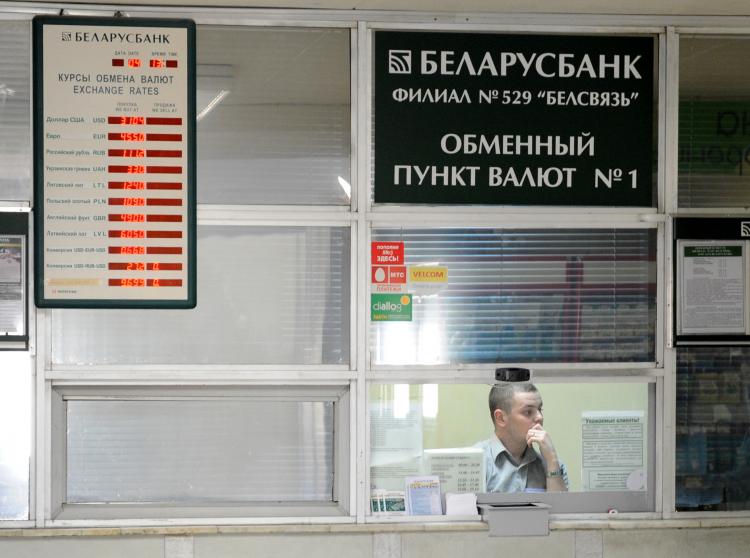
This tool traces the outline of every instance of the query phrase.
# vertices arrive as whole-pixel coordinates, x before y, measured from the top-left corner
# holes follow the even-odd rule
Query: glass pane
[[[187,503],[273,501],[333,501],[333,402],[319,402],[239,400],[224,398],[220,400],[68,401],[67,468],[67,503],[133,502]]]
[[[349,362],[350,268],[350,229],[346,227],[199,227],[198,254],[198,304],[195,310],[52,310],[52,362],[62,364],[345,364]]]
[[[750,347],[684,347],[677,350],[676,481],[676,506],[678,510],[750,510]]]
[[[750,205],[750,75],[737,71],[750,55],[750,42],[745,38],[687,37],[680,38],[679,164],[678,205],[687,208],[712,207],[745,207]]]
[[[373,241],[404,241],[405,263],[410,271],[434,266],[447,268],[447,282],[410,282],[405,292],[413,295],[412,321],[371,321],[370,343],[373,364],[459,364],[497,362],[621,362],[654,360],[656,255],[654,230],[555,230],[441,229],[414,229],[378,228],[373,231]]]
[[[30,84],[30,24],[26,21],[0,21],[0,50],[3,54],[0,64],[0,199],[10,201],[29,201],[31,197],[31,185],[32,161],[31,157]]]
[[[389,493],[394,498],[404,491],[404,477],[418,474],[436,474],[441,477],[441,490],[446,491],[472,491],[470,483],[478,471],[477,462],[484,468],[484,487],[488,492],[499,491],[497,484],[501,479],[513,486],[509,491],[534,491],[532,466],[525,472],[496,471],[495,463],[503,465],[501,456],[494,460],[486,454],[491,441],[502,436],[510,450],[512,443],[501,430],[497,438],[488,403],[490,385],[425,384],[421,385],[393,384],[374,384],[370,386],[369,409],[371,435],[371,486],[373,490]],[[566,471],[570,491],[579,492],[605,491],[642,491],[647,489],[647,473],[651,468],[650,432],[653,428],[649,399],[654,393],[653,383],[586,383],[566,384],[540,383],[536,385],[543,404],[543,427]],[[516,428],[524,438],[529,428]],[[525,454],[522,463],[530,464],[529,456]],[[534,451],[539,452],[540,446],[534,442]]]
[[[297,204],[348,205],[350,201],[350,162],[351,142],[349,29],[314,29],[252,28],[199,26],[197,32],[198,202],[215,204]]]
[[[0,352],[0,520],[29,520],[29,492],[30,458],[32,433],[31,412],[32,395],[31,372],[29,354],[20,352]]]

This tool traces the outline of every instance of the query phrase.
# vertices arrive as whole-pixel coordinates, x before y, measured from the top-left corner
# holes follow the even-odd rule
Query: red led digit
[[[109,116],[107,120],[108,124],[119,125],[141,125],[145,124],[145,117],[139,116]]]
[[[145,254],[147,249],[143,246],[110,246],[107,253],[114,254]]]
[[[108,133],[108,139],[112,141],[126,141],[141,142],[146,140],[146,134],[142,133]]]
[[[109,214],[109,221],[134,222],[145,222],[147,217],[143,214]]]
[[[108,236],[112,238],[145,238],[146,236],[145,231],[139,230],[110,230]]]
[[[119,282],[120,282],[119,286],[126,287],[139,287],[146,286],[146,282],[145,279],[138,279],[134,278],[130,279],[120,279]]]
[[[138,190],[142,190],[146,188],[146,183],[139,181],[108,181],[108,189],[117,189]]]
[[[137,67],[141,67],[141,60],[132,58],[128,60],[128,66],[131,67],[135,68]]]
[[[146,150],[140,149],[108,149],[108,157],[117,157],[138,158],[142,158],[146,157]]]

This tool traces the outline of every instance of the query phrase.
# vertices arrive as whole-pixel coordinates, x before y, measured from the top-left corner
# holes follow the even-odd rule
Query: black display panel
[[[380,31],[375,33],[375,166],[374,199],[375,203],[556,205],[649,207],[654,205],[654,38],[646,37],[552,36]]]
[[[28,348],[28,244],[29,214],[25,212],[3,211],[0,215],[0,350],[24,350]]]
[[[673,222],[673,245],[674,301],[673,308],[675,345],[750,345],[750,284],[748,280],[748,266],[750,262],[750,218],[736,217],[676,217]]]

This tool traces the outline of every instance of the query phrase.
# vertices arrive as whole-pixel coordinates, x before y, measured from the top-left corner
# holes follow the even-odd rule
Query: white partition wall
[[[750,40],[750,9],[730,2],[599,5],[591,2],[420,3],[407,7],[386,1],[254,6],[231,0],[216,8],[178,1],[121,5],[0,2],[0,215],[28,213],[28,291],[38,279],[33,221],[38,218],[34,168],[45,155],[33,149],[33,16],[188,18],[196,23],[197,304],[194,309],[38,308],[29,296],[27,349],[0,345],[0,556],[124,555],[169,557],[319,555],[407,558],[427,555],[544,553],[577,557],[743,555],[750,534],[750,357],[741,338],[687,345],[675,336],[676,219],[747,217],[750,140],[750,86],[742,70]],[[459,451],[493,435],[486,396],[501,367],[528,368],[544,399],[545,424],[571,476],[570,493],[551,497],[550,537],[490,539],[480,515],[414,517],[401,512],[406,478],[429,472],[429,450]],[[650,64],[638,117],[622,123],[619,63],[632,78],[645,56]],[[489,61],[517,60],[514,77],[454,73],[456,60],[487,42]],[[385,37],[404,39],[415,70],[413,84],[399,85],[406,58],[382,59]],[[521,171],[539,166],[567,168],[569,200],[541,175]],[[590,198],[575,177],[590,166],[600,171]],[[485,185],[484,163],[525,177],[500,183],[497,169]],[[647,171],[628,175],[635,137]],[[381,159],[399,165],[383,195]],[[501,204],[473,194],[486,185],[489,192],[511,191]],[[479,177],[464,196],[457,192],[475,163]],[[492,84],[482,99],[472,97],[479,76]],[[543,501],[548,495],[509,496],[508,501]],[[632,42],[648,52],[624,61]],[[646,192],[630,204],[631,186]],[[524,58],[536,47],[534,64]]]

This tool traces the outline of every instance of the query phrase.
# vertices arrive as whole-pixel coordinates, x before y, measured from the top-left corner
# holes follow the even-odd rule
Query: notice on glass
[[[34,143],[36,204],[39,214],[36,225],[37,306],[68,306],[192,308],[195,304],[195,59],[194,23],[186,20],[38,17],[34,21]]]
[[[440,480],[443,492],[462,493],[481,493],[486,491],[485,464],[484,449],[468,447],[461,448],[428,449],[424,451],[424,468],[426,474],[438,476]]]
[[[677,244],[679,267],[678,299],[679,303],[678,334],[745,334],[747,327],[746,278],[745,243],[741,241],[681,241]]]
[[[582,412],[582,482],[584,491],[646,490],[645,462],[646,448],[644,411],[605,411],[603,412]]]
[[[2,235],[0,239],[0,342],[6,336],[22,336],[26,334],[25,329],[25,271],[26,267],[25,256],[26,252],[25,245],[25,236],[15,235]]]
[[[403,490],[403,478],[420,474],[423,443],[423,430],[421,405],[415,401],[411,401],[408,409],[404,409],[403,414],[395,409],[391,403],[370,407],[370,480],[372,488],[394,490]]]

